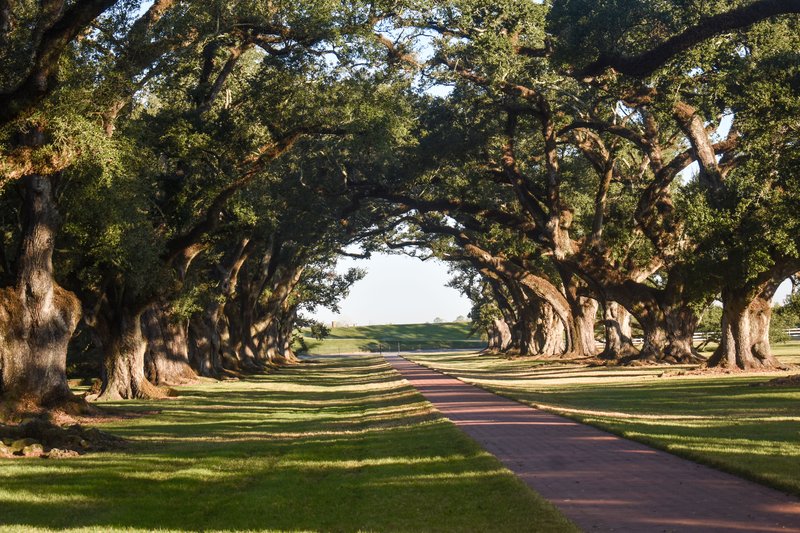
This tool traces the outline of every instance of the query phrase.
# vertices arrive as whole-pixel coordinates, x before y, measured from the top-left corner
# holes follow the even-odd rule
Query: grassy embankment
[[[527,359],[510,359],[472,354],[411,354],[411,359],[505,396],[563,414],[589,424],[761,482],[800,496],[800,387],[777,387],[755,386],[787,372],[772,374],[678,374],[689,369],[682,367],[592,368],[572,363],[551,363]],[[800,342],[775,345],[774,351],[784,363],[800,365]]]
[[[343,531],[571,531],[575,529],[550,505],[537,496],[492,457],[440,416],[377,355],[324,359],[253,379],[180,388],[180,397],[169,401],[124,403],[125,409],[158,410],[162,413],[105,424],[101,428],[130,439],[131,445],[121,452],[95,454],[68,460],[8,460],[0,462],[0,530],[18,532],[70,529],[85,531],[308,530]]]
[[[322,341],[307,337],[303,337],[311,353],[320,354],[340,354],[385,351],[397,352],[398,350],[405,351],[448,349],[481,349],[487,345],[479,336],[470,336],[470,323],[431,323],[427,324],[411,324],[364,326],[354,327],[333,328],[329,337]]]

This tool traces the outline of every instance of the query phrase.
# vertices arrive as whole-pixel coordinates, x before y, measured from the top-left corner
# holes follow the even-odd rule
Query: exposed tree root
[[[63,425],[58,425],[44,418],[30,418],[17,425],[0,425],[0,458],[25,457],[54,458],[52,459],[74,457],[92,452],[115,450],[123,447],[127,444],[124,439],[104,432],[96,428],[86,428],[79,424]]]
[[[777,378],[765,383],[760,384],[764,386],[777,387],[800,387],[800,374],[790,376]]]

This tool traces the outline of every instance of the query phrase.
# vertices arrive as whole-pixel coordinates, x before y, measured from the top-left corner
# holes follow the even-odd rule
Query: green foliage
[[[702,313],[701,318],[696,331],[703,332],[721,332],[721,326],[723,311],[722,307],[715,305],[709,305]]]
[[[329,328],[325,325],[321,323],[317,322],[309,326],[309,332],[312,337],[317,340],[323,340],[329,336],[331,332]]]
[[[800,326],[800,294],[796,293],[789,294],[783,304],[775,307],[771,316],[770,329],[770,341],[785,343],[792,339],[785,331],[789,329],[794,329]]]

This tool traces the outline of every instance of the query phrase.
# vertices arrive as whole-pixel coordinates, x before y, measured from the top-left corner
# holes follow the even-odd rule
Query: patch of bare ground
[[[0,425],[0,458],[47,458],[54,459],[76,457],[87,453],[119,449],[126,447],[126,441],[119,437],[105,432],[93,427],[89,428],[77,423],[63,426],[42,418],[31,418],[18,425]],[[97,418],[91,420],[97,422]]]
[[[709,367],[702,365],[692,369],[680,371],[680,375],[744,375],[773,374],[792,369],[792,367],[784,366],[780,368],[775,368],[751,369],[745,370],[736,368]]]
[[[764,386],[777,387],[800,387],[800,374],[795,375],[776,378],[767,382],[760,384]]]
[[[126,447],[127,440],[88,425],[108,424],[122,420],[130,420],[160,414],[161,411],[127,411],[111,409],[100,409],[94,408],[91,415],[77,415],[61,410],[54,410],[41,416],[27,418],[19,424],[0,424],[0,459],[34,458],[55,459],[78,457],[89,453],[121,449]]]

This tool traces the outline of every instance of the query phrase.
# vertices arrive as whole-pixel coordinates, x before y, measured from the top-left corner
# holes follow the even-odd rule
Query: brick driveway
[[[393,355],[387,355],[386,359],[443,414],[513,471],[534,490],[552,502],[568,517],[585,531],[668,532],[730,531],[751,532],[800,532],[800,501],[777,491],[610,434],[595,428],[509,400]]]

